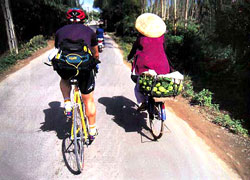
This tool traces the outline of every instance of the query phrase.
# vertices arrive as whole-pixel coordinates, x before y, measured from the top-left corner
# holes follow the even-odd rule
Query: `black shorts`
[[[78,85],[80,90],[82,94],[88,94],[90,93],[94,90],[95,86],[95,79],[93,69],[92,71],[88,71],[80,70],[78,75],[75,77],[78,81]],[[63,69],[58,69],[56,70],[60,77],[65,80],[69,80],[71,78],[76,74],[76,70],[71,70],[67,69],[61,70]]]

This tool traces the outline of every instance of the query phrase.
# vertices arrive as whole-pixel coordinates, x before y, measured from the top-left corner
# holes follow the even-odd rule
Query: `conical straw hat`
[[[136,19],[135,27],[139,32],[145,36],[155,38],[162,36],[165,33],[166,29],[166,25],[162,19],[158,16],[155,14],[149,13],[145,13],[141,15]]]

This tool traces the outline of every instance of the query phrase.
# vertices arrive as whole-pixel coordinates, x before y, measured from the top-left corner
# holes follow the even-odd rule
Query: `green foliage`
[[[75,0],[21,0],[10,0],[10,5],[12,13],[13,22],[15,27],[16,36],[19,44],[23,44],[22,43],[27,41],[36,35],[41,34],[44,36],[51,36],[55,33],[58,28],[67,23],[66,14],[67,9],[71,7],[77,7],[77,1]],[[0,53],[2,53],[8,49],[7,35],[5,25],[4,18],[0,18],[0,24],[4,26],[0,27],[1,40],[0,43]],[[3,17],[2,11],[0,12],[0,16]]]
[[[94,7],[99,7],[102,11],[101,15],[101,19],[105,19],[107,23],[105,26],[107,31],[112,31],[116,32],[116,35],[121,36],[134,36],[135,31],[134,26],[135,21],[137,16],[140,14],[141,10],[140,1],[138,0],[126,0],[122,1],[110,0],[95,0],[94,3]]]
[[[38,36],[34,36],[31,40],[30,38],[30,41],[21,46],[21,50],[22,49],[28,50],[27,49],[31,51],[34,51],[42,47],[44,47],[48,44],[47,43],[44,37],[45,36],[40,35],[36,35]]]
[[[215,123],[220,125],[221,126],[225,127],[234,132],[238,134],[243,134],[241,135],[247,136],[248,134],[248,130],[243,128],[242,126],[242,122],[244,121],[240,120],[237,120],[233,119],[228,115],[221,114],[221,115],[217,117],[212,121]]]
[[[172,23],[167,25],[168,32],[165,36],[166,46],[166,52],[169,58],[174,65],[175,68],[181,71],[198,72],[196,71],[200,70],[199,66],[199,62],[202,58],[203,57],[203,53],[201,47],[202,38],[200,34],[199,33],[199,26],[193,23],[190,23],[185,30],[184,25],[185,24],[179,24],[177,27],[177,31],[175,34]]]
[[[182,36],[170,36],[168,40],[168,43],[171,44],[175,44],[182,45],[183,43],[183,39],[185,38],[181,35]]]
[[[207,89],[203,89],[203,90],[193,96],[192,101],[194,103],[196,103],[202,106],[205,106],[210,107],[212,104],[212,94],[214,94]]]
[[[112,37],[118,44],[122,50],[123,52],[123,56],[125,61],[127,60],[126,58],[128,55],[132,47],[132,43],[135,41],[135,37],[120,37],[114,36],[114,34],[113,33],[109,33],[109,35],[113,36]]]
[[[39,36],[34,36],[30,41],[22,45],[21,46],[18,54],[13,53],[5,56],[2,56],[0,59],[0,73],[1,73],[7,69],[12,65],[16,63],[17,60],[21,60],[26,58],[32,55],[32,53],[39,49],[44,47],[47,46],[47,42],[45,38],[41,35],[37,35]]]
[[[195,93],[193,89],[192,81],[189,76],[185,76],[184,85],[184,90],[182,94],[182,96],[187,98],[192,97],[190,98],[194,97]]]

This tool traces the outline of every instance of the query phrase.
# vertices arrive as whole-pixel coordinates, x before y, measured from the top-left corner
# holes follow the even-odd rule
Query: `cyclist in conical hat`
[[[139,33],[139,35],[134,43],[130,53],[128,56],[128,60],[134,58],[132,68],[132,72],[134,69],[137,76],[144,72],[149,70],[149,69],[153,70],[158,74],[166,74],[170,72],[170,68],[167,57],[165,53],[164,46],[164,35],[166,31],[166,26],[163,20],[158,16],[154,14],[150,13],[144,13],[137,18],[135,23],[135,27]],[[135,94],[137,101],[141,105],[137,110],[144,110],[146,105],[145,101],[146,101],[145,97],[139,91],[139,85],[138,80],[135,89]]]

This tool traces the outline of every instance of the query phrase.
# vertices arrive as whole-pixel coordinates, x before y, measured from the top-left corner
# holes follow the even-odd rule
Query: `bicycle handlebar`
[[[48,66],[52,66],[53,65],[46,62],[43,63]]]

